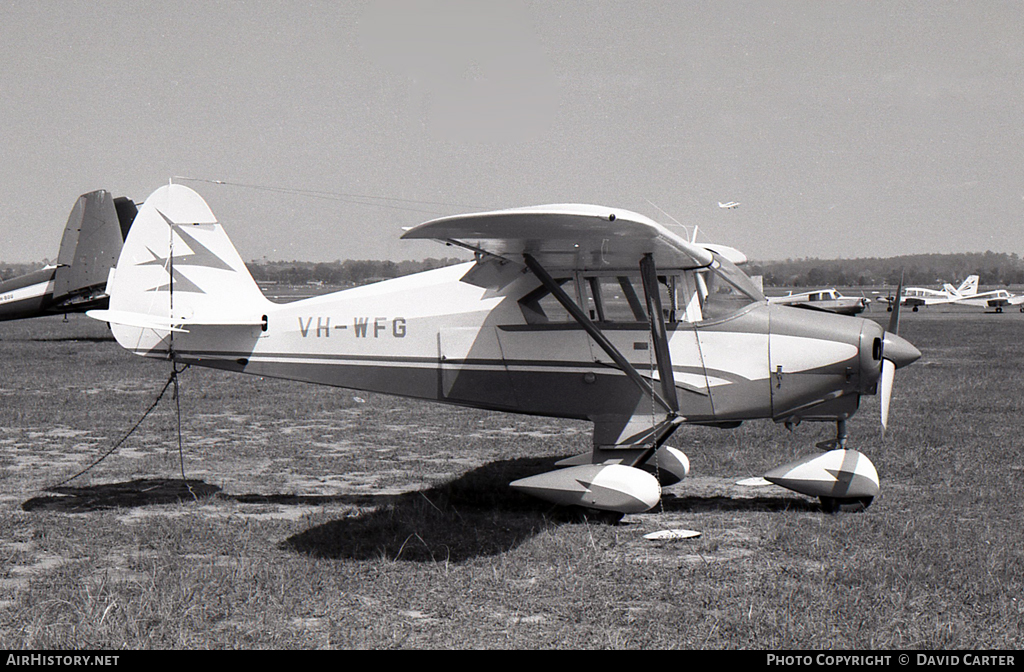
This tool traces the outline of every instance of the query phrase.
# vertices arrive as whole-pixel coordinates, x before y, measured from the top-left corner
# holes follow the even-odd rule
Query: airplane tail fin
[[[963,296],[967,296],[976,295],[978,291],[979,275],[972,275],[967,277],[956,291]]]
[[[125,204],[135,205],[128,199],[114,199],[108,191],[98,190],[81,195],[70,213],[62,238],[54,280],[53,296],[56,301],[68,300],[102,286],[107,278],[108,271],[116,262],[125,238],[122,234],[135,216]]]
[[[236,250],[204,200],[196,192],[182,185],[171,184],[157,189],[143,204],[131,226],[117,262],[108,279],[109,310],[89,311],[90,316],[110,323],[115,337],[122,346],[141,354],[160,356],[168,353],[173,333],[186,332],[202,327],[265,326],[269,301],[265,298]]]

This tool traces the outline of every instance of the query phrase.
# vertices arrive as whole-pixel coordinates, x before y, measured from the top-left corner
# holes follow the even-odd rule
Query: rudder
[[[196,192],[182,185],[169,184],[154,191],[138,211],[107,285],[111,308],[106,311],[90,311],[89,316],[110,322],[119,343],[136,351],[145,350],[144,341],[156,347],[169,332],[186,331],[197,325],[253,325],[262,323],[268,303],[241,258],[207,204]]]

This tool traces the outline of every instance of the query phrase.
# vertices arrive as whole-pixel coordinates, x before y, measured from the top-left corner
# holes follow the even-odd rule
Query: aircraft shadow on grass
[[[198,480],[158,479],[140,479],[128,482],[99,484],[78,487],[68,486],[55,486],[45,489],[52,494],[34,497],[24,502],[21,508],[25,511],[47,511],[67,513],[82,513],[117,508],[135,508],[154,505],[175,503],[210,497],[221,490],[218,486],[210,485]]]
[[[102,336],[73,336],[45,337],[26,339],[32,342],[51,342],[55,343],[68,342],[97,343],[116,342],[112,335]]]
[[[663,504],[664,512],[694,514],[729,511],[750,512],[758,511],[775,512],[791,511],[806,512],[822,512],[820,501],[784,495],[774,495],[753,497],[703,496],[679,495],[665,494]],[[685,480],[683,487],[685,491]]]
[[[459,562],[482,556],[497,555],[515,547],[547,529],[596,519],[569,507],[551,505],[510,488],[508,482],[552,467],[557,458],[524,458],[490,463],[430,489],[394,494],[299,495],[295,494],[227,494],[220,487],[199,480],[147,479],[79,487],[61,486],[50,488],[50,494],[32,498],[21,504],[24,511],[49,511],[73,513],[178,503],[213,498],[248,504],[268,504],[301,506],[348,505],[362,509],[360,513],[318,524],[281,542],[281,548],[322,558],[367,560],[374,559],[415,562]],[[731,511],[818,511],[818,502],[785,496],[742,497],[666,495],[656,511],[691,514]]]
[[[115,342],[113,335],[101,336],[91,336],[69,335],[67,336],[37,337],[0,336],[0,340],[11,342],[40,343],[100,343]]]

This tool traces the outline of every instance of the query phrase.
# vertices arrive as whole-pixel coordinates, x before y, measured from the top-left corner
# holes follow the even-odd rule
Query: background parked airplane
[[[83,194],[79,197],[69,216],[60,246],[57,263],[24,275],[0,282],[0,321],[13,320],[88,310],[106,307],[108,299],[105,289],[108,272],[116,263],[125,238],[137,212],[136,204],[128,198],[114,198],[104,189]]]
[[[769,303],[821,310],[847,315],[856,315],[864,311],[870,305],[870,299],[863,297],[855,297],[843,296],[835,288],[828,288],[796,293],[790,292],[783,296],[768,297]]]
[[[954,303],[966,305],[976,306],[984,308],[993,308],[995,313],[1002,313],[1004,308],[1011,306],[1020,306],[1020,311],[1024,313],[1024,296],[1013,294],[1004,289],[1000,289],[981,292],[976,292],[957,299]]]
[[[921,306],[925,306],[954,303],[966,296],[971,296],[977,292],[979,276],[971,275],[964,280],[959,287],[955,288],[949,283],[944,284],[942,290],[938,290],[921,287],[909,287],[904,289],[901,300],[901,305],[911,306],[913,312],[917,312]],[[888,310],[892,311],[892,305],[895,299],[892,295],[885,298],[889,303]]]

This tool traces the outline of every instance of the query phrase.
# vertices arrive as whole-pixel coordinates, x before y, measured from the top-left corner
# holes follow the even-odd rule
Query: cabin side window
[[[625,275],[615,276],[584,276],[583,285],[586,298],[586,312],[592,320],[599,323],[610,322],[620,323],[647,322],[647,315],[643,291],[639,277],[635,278]]]
[[[568,323],[575,320],[550,291],[542,285],[519,300],[520,305],[525,319],[528,324]],[[573,278],[556,278],[555,282],[571,296],[574,292],[570,282]]]
[[[709,267],[658,276],[658,287],[664,321],[670,325],[682,322],[693,323],[727,316],[756,301],[765,301],[763,295],[740,270],[724,259],[718,259]],[[640,275],[619,273],[584,273],[554,279],[576,305],[596,324],[616,324],[649,325],[646,300]],[[576,321],[548,290],[541,285],[519,300],[527,324],[566,324]]]

